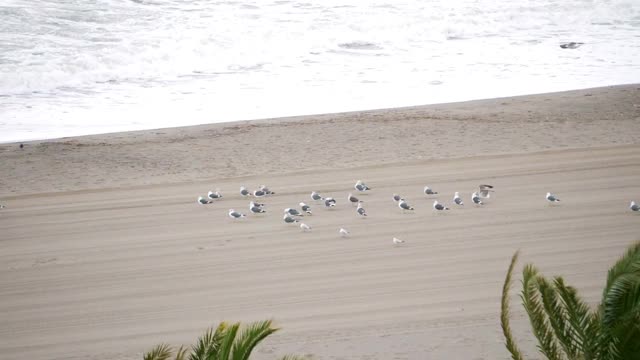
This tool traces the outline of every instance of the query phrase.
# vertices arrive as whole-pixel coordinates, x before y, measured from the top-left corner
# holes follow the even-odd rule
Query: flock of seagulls
[[[313,228],[300,220],[306,215],[312,215],[312,207],[304,202],[299,202],[300,211],[296,208],[284,208],[282,221],[287,224],[298,224],[302,232],[310,232]],[[488,199],[494,191],[494,186],[482,183],[471,195],[471,203],[478,207],[484,206],[483,199]],[[258,189],[251,191],[244,186],[240,187],[239,194],[243,197],[251,197],[260,198],[276,194],[265,185],[261,185]],[[323,204],[325,208],[330,209],[336,206],[337,200],[331,197],[324,197],[316,191],[311,191],[310,198],[315,204]],[[346,199],[349,204],[356,207],[356,215],[363,218],[368,216],[363,205],[364,201],[355,196],[353,192],[349,192]],[[224,197],[219,191],[209,191],[206,197],[200,195],[197,199],[197,203],[201,205],[208,205]],[[402,212],[415,210],[403,197],[397,194],[393,194],[392,198]],[[249,204],[249,210],[251,214],[266,214],[265,204],[251,200]],[[359,179],[354,185],[354,189],[359,193],[365,193],[373,189]],[[432,206],[436,213],[451,210],[447,205],[435,199]],[[463,207],[465,204],[459,192],[455,192],[452,201],[453,207]],[[228,216],[235,220],[245,218],[246,215],[234,209],[229,209]],[[550,203],[560,203],[560,197],[548,192],[545,198]],[[426,185],[422,192],[429,197],[439,193]],[[345,238],[350,236],[350,231],[341,227],[338,231],[339,236]],[[629,207],[634,212],[640,211],[640,206],[632,200]],[[398,247],[406,241],[393,237],[391,242]],[[0,204],[0,208],[5,207]]]

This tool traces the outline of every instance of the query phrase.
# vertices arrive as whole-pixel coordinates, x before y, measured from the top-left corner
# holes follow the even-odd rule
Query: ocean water
[[[5,0],[0,3],[0,142],[4,142],[217,122],[416,105],[640,82],[640,1],[636,0],[456,0],[361,1],[357,0],[290,1],[118,0]],[[559,46],[567,41],[585,43],[575,49],[563,49]]]

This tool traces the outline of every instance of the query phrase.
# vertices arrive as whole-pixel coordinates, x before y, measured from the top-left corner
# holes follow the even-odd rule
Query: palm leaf
[[[271,319],[266,321],[255,322],[246,327],[241,333],[234,343],[232,351],[232,360],[248,360],[251,353],[256,345],[258,344],[268,336],[279,330],[278,328],[273,328]]]
[[[177,351],[175,356],[175,360],[186,360],[187,348],[183,346],[181,346]]]
[[[520,252],[515,252],[510,263],[503,287],[501,302],[501,325],[505,339],[505,345],[511,355],[513,360],[523,360],[522,354],[516,344],[511,330],[510,323],[509,298],[509,293],[512,281],[512,274]]]
[[[562,277],[554,277],[554,283],[555,287],[558,292],[560,300],[565,310],[571,335],[580,351],[583,353],[584,359],[593,359],[597,351],[596,339],[589,336],[591,332],[589,328],[592,324],[591,320],[594,315],[591,314],[589,307],[585,302],[578,297],[576,289],[570,286],[565,285]]]
[[[192,347],[192,351],[189,358],[191,360],[214,360],[220,344],[228,325],[226,322],[221,322],[218,326],[215,331],[210,327],[198,340],[196,344]]]
[[[230,359],[232,347],[236,338],[237,333],[240,326],[240,322],[237,322],[228,327],[225,333],[225,335],[221,343],[218,355],[215,360],[226,360]]]
[[[169,345],[165,344],[160,344],[155,347],[149,352],[144,353],[143,358],[145,360],[168,360],[171,356],[171,349]]]
[[[536,282],[541,298],[543,307],[550,325],[557,340],[565,353],[570,360],[579,359],[579,355],[578,347],[570,331],[565,310],[558,298],[557,290],[543,277],[538,275]]]
[[[538,340],[538,349],[550,360],[559,360],[563,359],[562,355],[559,351],[557,343],[554,337],[542,305],[539,292],[537,290],[537,269],[530,264],[525,266],[523,273],[523,289],[521,294],[521,298],[526,311],[529,317],[533,332]]]
[[[626,274],[633,274],[640,275],[640,242],[637,242],[629,248],[626,254],[619,260],[616,263],[608,272],[607,281],[605,288],[603,291],[603,303],[604,303],[608,293],[618,278]]]

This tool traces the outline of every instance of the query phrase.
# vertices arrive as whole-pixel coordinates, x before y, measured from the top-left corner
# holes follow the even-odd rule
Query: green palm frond
[[[168,360],[171,356],[171,348],[169,345],[165,344],[160,344],[155,347],[149,352],[144,353],[143,358],[145,360]]]
[[[614,280],[610,287],[608,292],[604,295],[603,304],[604,302],[603,324],[607,327],[613,328],[622,318],[640,304],[640,275],[631,273],[627,273],[619,276]]]
[[[226,360],[230,359],[232,347],[236,339],[237,333],[240,327],[240,322],[237,322],[228,327],[225,333],[225,335],[221,343],[218,355],[216,359],[222,360]]]
[[[556,289],[542,276],[538,276],[536,281],[541,298],[543,307],[550,325],[553,330],[554,335],[562,348],[569,360],[580,359],[579,354],[579,349],[573,337],[567,318],[566,312],[559,299]]]
[[[516,252],[513,256],[504,282],[501,301],[501,325],[505,339],[505,346],[511,354],[513,360],[523,360],[522,354],[516,344],[511,330],[510,323],[509,298],[509,293],[512,281],[512,274],[520,252]]]
[[[215,360],[217,352],[220,346],[221,341],[225,334],[228,324],[225,322],[221,322],[218,326],[215,331],[211,327],[200,337],[198,339],[197,343],[192,347],[192,351],[189,358],[191,360]]]
[[[175,360],[186,360],[186,357],[188,349],[186,347],[182,346],[177,350],[175,357]]]
[[[588,305],[578,296],[575,288],[565,285],[564,281],[562,277],[554,277],[554,284],[566,313],[567,319],[570,326],[571,335],[580,351],[582,352],[585,359],[593,359],[596,352],[596,339],[589,337],[592,315]]]
[[[633,274],[640,275],[640,242],[638,242],[631,246],[625,255],[619,260],[616,263],[608,272],[607,281],[605,288],[603,291],[603,302],[612,287],[618,278],[626,274]]]
[[[232,360],[248,360],[255,346],[257,345],[268,336],[279,330],[278,328],[273,328],[271,319],[266,321],[255,322],[243,329],[233,346],[232,353]]]
[[[546,318],[546,314],[541,303],[541,297],[537,288],[537,279],[538,275],[536,268],[529,264],[524,267],[523,274],[523,289],[521,294],[521,298],[526,311],[529,317],[533,332],[538,340],[538,349],[550,360],[562,360],[563,356],[559,351],[557,343],[552,330]]]

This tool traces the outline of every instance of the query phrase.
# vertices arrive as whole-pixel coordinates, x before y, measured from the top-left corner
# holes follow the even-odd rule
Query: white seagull
[[[249,196],[250,194],[249,190],[246,189],[246,187],[242,186],[240,188],[240,195],[244,197]]]
[[[285,223],[296,223],[300,221],[292,217],[288,214],[284,214],[284,215],[283,219]]]
[[[554,195],[549,192],[546,195],[546,200],[552,203],[556,202],[560,202],[560,199]]]
[[[300,223],[300,227],[303,232],[311,231],[311,227],[308,225],[304,223]]]
[[[313,190],[310,196],[312,200],[317,201],[323,200],[325,199],[316,192],[314,191]]]
[[[449,210],[450,209],[446,207],[442,204],[440,204],[436,199],[433,204],[433,206],[434,210],[441,211],[445,210]]]
[[[341,228],[340,227],[339,232],[340,236],[344,238],[344,237],[348,237],[350,235],[349,231],[345,230],[347,229]]]
[[[256,197],[262,197],[267,195],[267,193],[263,190],[258,189],[253,192],[253,195]]]
[[[363,216],[361,217],[366,217],[367,215],[365,210],[362,206],[361,202],[359,202],[357,207],[357,211],[358,215]]]
[[[219,199],[223,197],[221,193],[218,191],[212,192],[214,191],[209,191],[207,197],[208,195],[208,198],[213,200],[215,199]]]
[[[331,207],[335,207],[336,205],[336,200],[330,197],[324,199],[325,201],[325,207],[329,208]]]
[[[434,191],[428,186],[425,186],[423,192],[427,195],[435,195],[439,193]]]
[[[405,243],[405,241],[397,238],[395,236],[392,240],[393,244],[395,245],[399,245],[403,243]]]
[[[234,210],[235,209],[230,209],[228,214],[230,218],[235,219],[237,219],[242,218],[246,216],[245,214],[242,214]]]
[[[262,208],[263,204],[259,204],[252,201],[251,201],[249,205],[249,210],[250,208],[251,213],[257,214],[258,213],[265,213],[266,211]]]
[[[398,206],[403,212],[406,210],[414,210],[414,208],[410,206],[409,205],[404,199],[402,199],[398,202]]]
[[[365,184],[365,183],[360,180],[358,180],[354,186],[355,189],[360,192],[364,192],[372,189]]]
[[[640,206],[635,203],[635,201],[631,201],[630,206],[629,205],[630,210],[636,212],[640,211]]]
[[[290,208],[286,208],[285,210],[284,208],[284,213],[295,216],[302,216],[304,215],[297,210],[298,209]]]
[[[347,198],[350,203],[355,204],[359,203],[361,201],[356,197],[352,195],[354,194],[350,193],[349,193]]]
[[[471,195],[471,199],[474,204],[479,205],[483,205],[483,203],[477,192],[475,192]]]
[[[453,200],[455,204],[459,205],[461,206],[465,204],[463,202],[459,195],[459,192],[455,192]]]
[[[276,193],[272,191],[265,185],[260,185],[259,190],[263,191],[266,195],[272,195]]]
[[[202,196],[199,196],[197,200],[197,203],[201,205],[211,204],[211,201],[206,199]]]
[[[311,209],[311,207],[303,202],[300,202],[299,204],[303,212],[304,211],[306,213],[310,215],[312,214]]]
[[[493,187],[492,185],[482,184],[480,185],[479,186],[479,196],[483,198],[490,198],[490,192],[494,192]]]

